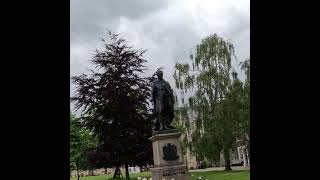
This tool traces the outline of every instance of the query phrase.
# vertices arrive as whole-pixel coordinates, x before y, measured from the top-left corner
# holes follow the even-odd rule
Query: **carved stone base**
[[[151,170],[152,174],[152,179],[155,180],[189,180],[189,175],[188,171],[183,154],[182,153],[179,137],[181,136],[181,133],[169,133],[165,134],[161,133],[153,136],[148,140],[152,141],[153,148],[154,166]]]
[[[152,176],[152,180],[189,180],[189,176],[188,171],[186,165],[176,165],[174,166],[151,168]]]

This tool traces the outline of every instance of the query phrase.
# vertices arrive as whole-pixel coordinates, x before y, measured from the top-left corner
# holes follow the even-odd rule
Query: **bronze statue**
[[[154,106],[155,121],[153,129],[155,131],[160,131],[172,129],[176,129],[174,127],[170,125],[174,117],[174,98],[173,91],[171,88],[169,83],[163,79],[163,72],[159,69],[156,73],[156,74],[158,78],[153,82],[151,95],[152,99],[151,100]]]

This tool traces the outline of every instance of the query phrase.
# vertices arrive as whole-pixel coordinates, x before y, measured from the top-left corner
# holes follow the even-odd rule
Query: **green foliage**
[[[175,116],[172,122],[172,125],[184,136],[181,136],[181,143],[182,153],[185,154],[186,154],[187,150],[188,142],[186,135],[185,136],[187,129],[184,127],[189,126],[188,121],[189,120],[184,118],[189,116],[187,116],[187,109],[185,108],[179,108],[175,110]]]
[[[90,154],[90,161],[97,167],[118,167],[122,165],[144,165],[152,162],[152,148],[151,143],[148,139],[151,135],[151,113],[149,109],[150,89],[150,78],[141,77],[146,68],[143,64],[147,62],[143,56],[145,50],[138,49],[128,46],[127,42],[116,34],[109,32],[108,37],[108,42],[103,39],[103,49],[97,50],[90,62],[97,68],[90,73],[72,77],[73,82],[76,86],[76,93],[70,100],[75,103],[75,107],[83,109],[81,116],[81,125],[89,129],[98,140],[98,145]]]
[[[235,57],[234,52],[234,48],[231,42],[227,41],[215,34],[203,39],[199,45],[197,45],[195,55],[190,55],[192,70],[189,63],[184,64],[176,63],[174,77],[176,86],[180,91],[183,99],[186,92],[190,91],[191,95],[188,99],[188,104],[183,104],[182,108],[187,108],[197,114],[195,121],[195,130],[188,126],[186,126],[187,131],[192,131],[192,140],[189,144],[192,154],[196,156],[198,160],[208,160],[212,162],[216,162],[220,161],[220,152],[227,152],[234,147],[237,139],[242,139],[245,134],[249,135],[249,91],[250,87],[249,76],[249,72],[250,64],[249,59],[241,64],[241,68],[246,72],[246,79],[245,83],[241,82],[237,77],[236,72],[231,72],[231,63],[232,57]],[[187,119],[187,114],[181,119]],[[227,154],[226,158],[229,158]]]
[[[85,169],[87,165],[87,160],[86,152],[96,146],[96,141],[87,129],[81,127],[80,124],[79,119],[74,116],[74,115],[70,114],[70,168],[71,170],[79,168],[80,169]]]

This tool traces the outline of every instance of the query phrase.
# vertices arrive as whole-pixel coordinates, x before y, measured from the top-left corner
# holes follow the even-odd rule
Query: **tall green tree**
[[[70,170],[74,170],[74,168],[77,172],[77,176],[78,180],[80,179],[79,172],[79,170],[88,168],[87,163],[87,157],[86,152],[95,147],[96,146],[94,138],[92,136],[88,130],[81,127],[80,124],[79,119],[75,117],[75,115],[70,114]]]
[[[235,78],[229,87],[228,91],[225,96],[220,102],[217,106],[216,110],[215,119],[213,131],[218,132],[223,144],[223,152],[226,168],[226,170],[231,170],[230,154],[230,150],[234,148],[236,144],[236,141],[239,136],[240,129],[240,124],[239,119],[241,108],[242,83],[236,78]]]
[[[143,165],[147,163],[152,163],[152,146],[148,139],[151,135],[151,113],[149,109],[150,85],[149,79],[141,76],[145,70],[144,63],[148,62],[142,57],[146,50],[137,50],[127,45],[127,42],[114,33],[109,32],[107,40],[103,39],[104,47],[102,50],[97,50],[91,61],[96,68],[89,75],[83,74],[72,78],[73,82],[77,85],[76,94],[71,99],[75,104],[76,108],[83,108],[81,117],[82,125],[92,131],[99,141],[99,147],[96,151],[99,158],[103,160],[102,164],[113,166],[118,170],[120,166],[124,165],[126,170],[126,179],[129,179],[128,165]]]
[[[203,39],[199,45],[197,45],[195,55],[190,55],[191,63],[176,63],[174,78],[176,83],[176,87],[181,90],[181,95],[184,99],[185,94],[188,92],[192,94],[188,99],[188,104],[191,109],[196,112],[197,116],[196,121],[196,129],[193,135],[193,151],[202,159],[212,152],[216,152],[214,157],[209,157],[209,159],[217,159],[220,150],[223,150],[226,170],[231,170],[230,158],[229,153],[235,140],[235,139],[232,133],[233,127],[226,117],[216,115],[222,112],[222,106],[226,106],[222,102],[228,92],[231,82],[231,61],[234,56],[234,48],[232,43],[223,39],[216,34],[213,34]],[[209,149],[204,146],[210,139],[214,142],[212,148],[214,149]],[[225,127],[222,130],[221,127]]]

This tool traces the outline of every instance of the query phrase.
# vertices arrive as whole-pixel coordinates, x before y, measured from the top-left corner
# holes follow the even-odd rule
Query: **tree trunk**
[[[212,161],[214,166],[216,167],[220,167],[220,155],[221,151],[220,149],[219,153],[215,154],[213,154]]]
[[[216,167],[220,167],[220,161],[216,161],[215,166]]]
[[[125,164],[126,178],[126,180],[130,180],[129,173],[128,164]]]
[[[224,156],[225,166],[225,170],[228,171],[233,170],[231,169],[230,154],[229,149],[225,148],[224,149]]]
[[[89,175],[92,176],[94,175],[94,173],[92,169],[89,170]]]
[[[218,158],[213,158],[212,163],[213,161],[212,165],[215,167],[220,167],[220,159]]]
[[[120,165],[116,165],[114,173],[113,179],[116,179],[119,173],[119,169],[120,171],[119,166]]]
[[[76,167],[77,175],[77,179],[80,180],[79,171],[78,164],[76,162]]]
[[[114,174],[113,179],[118,179],[123,178],[121,172],[119,163],[117,166],[116,164],[116,168]]]
[[[250,141],[248,139],[247,151],[248,149],[248,158],[250,162]]]

